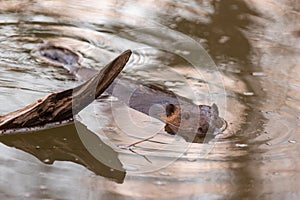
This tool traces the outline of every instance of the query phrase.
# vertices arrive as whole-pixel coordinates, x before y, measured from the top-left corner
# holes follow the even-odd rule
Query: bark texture
[[[59,92],[53,93],[22,109],[12,112],[0,117],[0,130],[39,126],[43,126],[48,123],[52,123],[70,119],[88,105],[96,98],[100,96],[113,81],[123,69],[130,57],[132,51],[128,50],[120,55],[91,78],[84,83],[74,88]]]

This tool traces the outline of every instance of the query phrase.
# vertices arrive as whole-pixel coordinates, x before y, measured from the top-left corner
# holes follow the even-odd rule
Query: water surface
[[[222,116],[229,122],[228,132],[234,135],[227,139],[215,138],[203,144],[189,144],[179,137],[167,135],[163,130],[164,124],[128,108],[116,99],[111,97],[102,98],[81,112],[77,119],[82,123],[70,128],[1,137],[1,165],[0,196],[7,199],[38,199],[42,198],[57,199],[151,199],[155,198],[166,199],[299,199],[299,157],[300,87],[299,72],[300,6],[297,1],[274,0],[226,1],[100,1],[84,1],[78,0],[73,2],[51,1],[0,1],[0,113],[4,114],[23,107],[52,92],[76,86],[80,83],[62,69],[55,67],[33,57],[30,52],[45,43],[65,46],[83,55],[82,65],[97,69],[102,67],[124,50],[132,49],[134,53],[123,73],[131,79],[161,85],[200,104],[217,103]],[[155,134],[150,142],[141,143],[132,151],[119,148]]]

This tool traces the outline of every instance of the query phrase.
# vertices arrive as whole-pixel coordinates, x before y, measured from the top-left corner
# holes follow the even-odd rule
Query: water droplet
[[[160,175],[165,176],[171,176],[171,173],[167,172],[159,172]]]
[[[243,148],[249,146],[246,144],[235,144],[236,147],[240,147]]]
[[[166,185],[166,182],[160,181],[155,181],[155,184],[160,186],[165,185]]]
[[[40,146],[37,145],[35,148],[38,149],[40,149]]]
[[[42,161],[47,164],[51,163],[51,160],[47,158]]]
[[[180,86],[184,85],[184,83],[176,81],[171,82],[173,81],[167,81],[163,83],[166,85],[164,86],[171,87]]]
[[[219,40],[219,43],[223,44],[227,42],[228,40],[229,42],[230,37],[226,36],[222,36]]]
[[[298,116],[297,119],[300,120],[300,116]]]
[[[191,53],[188,51],[182,51],[182,54],[185,55],[189,55]]]
[[[67,138],[63,138],[63,141],[67,141]]]
[[[48,188],[44,185],[41,185],[39,188],[42,190],[44,190]]]
[[[110,167],[110,171],[113,172],[114,172],[115,169],[111,168]]]
[[[233,65],[237,62],[233,60],[232,60],[228,62],[228,64]]]
[[[289,143],[295,144],[298,143],[294,140],[288,140]]]
[[[252,72],[252,75],[255,76],[265,76],[267,75],[263,72]]]
[[[197,161],[197,158],[188,158],[186,159],[190,162],[194,162]]]
[[[248,96],[253,96],[255,94],[252,92],[243,92],[243,95]]]
[[[178,54],[184,55],[188,55],[191,53],[189,51],[181,50],[175,50],[175,53]]]
[[[264,143],[269,146],[273,145],[272,144],[268,142]]]
[[[105,129],[103,130],[112,131],[117,131],[117,128],[115,127],[106,127],[102,129]]]

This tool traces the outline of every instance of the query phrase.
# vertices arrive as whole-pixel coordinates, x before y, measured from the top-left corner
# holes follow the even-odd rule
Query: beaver
[[[177,134],[181,136],[188,142],[197,142],[202,141],[207,134],[215,135],[222,132],[226,127],[226,122],[223,118],[219,117],[218,105],[214,104],[212,106],[202,105],[197,105],[187,98],[180,96],[169,90],[156,85],[141,83],[119,75],[109,87],[104,91],[108,94],[116,97],[130,107],[138,111],[156,118],[166,123],[165,128],[166,132],[173,135]],[[62,67],[81,80],[87,80],[93,76],[96,72],[96,70],[82,66],[81,64],[82,56],[78,53],[68,48],[51,44],[46,44],[32,51],[32,55],[52,65]],[[159,111],[157,112],[150,111],[155,106],[159,106],[163,108],[164,112]]]

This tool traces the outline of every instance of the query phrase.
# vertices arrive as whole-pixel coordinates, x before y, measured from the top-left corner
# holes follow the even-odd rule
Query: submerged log
[[[91,78],[81,85],[71,89],[51,94],[44,98],[22,109],[12,112],[0,117],[0,130],[13,129],[27,127],[43,126],[49,123],[53,123],[71,119],[86,106],[90,104],[93,100],[101,95],[119,74],[126,64],[131,54],[131,50],[127,50],[120,55]]]

